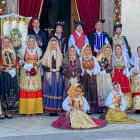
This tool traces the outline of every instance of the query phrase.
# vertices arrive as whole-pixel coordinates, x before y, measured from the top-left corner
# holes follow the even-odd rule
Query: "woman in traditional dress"
[[[43,103],[45,110],[45,112],[49,112],[51,116],[52,115],[57,115],[57,112],[61,112],[62,108],[62,101],[63,93],[63,89],[62,72],[61,74],[62,68],[62,61],[63,57],[59,46],[58,43],[58,42],[55,38],[51,38],[48,44],[48,46],[44,55],[41,61],[42,61],[42,67],[45,72],[44,71],[43,86]]]
[[[76,50],[74,46],[72,44],[71,48],[70,46],[66,54],[66,55],[63,60],[62,70],[64,75],[64,89],[63,98],[65,99],[68,95],[68,93],[67,93],[71,85],[76,82],[80,83],[80,77],[82,70],[81,71],[81,66],[78,54],[77,55]]]
[[[42,92],[42,86],[40,68],[40,58],[42,54],[42,52],[40,48],[38,46],[35,40],[34,36],[30,35],[28,38],[27,43],[21,49],[19,53],[20,59],[20,63],[22,66],[20,78],[20,108],[19,113],[21,114],[25,114],[29,117],[31,115],[33,116],[38,113],[43,113],[43,109]]]
[[[131,78],[131,90],[132,94],[133,106],[133,111],[135,111],[139,112],[140,110],[140,47],[137,48],[137,53],[133,56],[132,57],[129,62],[130,62],[130,64],[134,67],[130,70]]]
[[[106,100],[105,104],[108,108],[108,110],[106,116],[106,121],[107,119],[108,123],[113,124],[121,124],[125,123],[123,124],[129,123],[127,124],[131,123],[135,123],[139,122],[139,121],[132,119],[128,118],[126,112],[125,113],[126,107],[126,101],[124,97],[124,95],[121,90],[120,84],[116,82],[113,83],[113,88],[112,92],[110,92]]]
[[[70,88],[68,92],[68,96],[64,101],[62,105],[63,108],[66,112],[63,113],[56,121],[52,123],[52,126],[63,129],[93,129],[105,126],[106,124],[106,122],[98,119],[92,119],[84,112],[86,112],[91,109],[90,108],[87,101],[85,97],[83,97],[82,86],[80,84],[76,83],[74,83]]]
[[[112,70],[112,50],[110,45],[106,45],[102,47],[103,48],[99,50],[96,57],[100,65],[101,69],[101,70],[96,76],[97,80],[97,84],[98,98],[98,102],[99,110],[102,111],[102,109],[106,109],[105,104],[106,99],[108,95],[108,94],[111,90],[112,83],[111,74],[110,74]]]
[[[0,58],[1,74],[1,96],[2,108],[4,112],[5,110],[5,117],[12,118],[11,111],[18,111],[19,109],[19,93],[18,82],[17,75],[16,71],[20,68],[20,66],[17,59],[16,54],[11,44],[11,42],[10,40],[6,35],[3,40],[2,53],[2,57]]]
[[[112,82],[116,82],[115,81],[119,83],[121,85],[121,89],[123,93],[127,103],[127,109],[131,109],[132,105],[132,100],[130,86],[129,77],[130,75],[128,67],[129,69],[129,62],[128,58],[122,50],[121,45],[117,44],[115,47],[115,54],[113,56],[112,61],[113,67],[113,71],[111,72],[112,76]]]
[[[82,71],[81,78],[81,83],[82,83],[85,95],[86,98],[89,104],[91,109],[93,109],[94,106],[95,108],[97,97],[97,89],[96,74],[100,72],[100,68],[101,69],[97,60],[94,56],[92,56],[91,48],[88,44],[87,46],[83,46],[80,59]],[[88,113],[91,113],[89,110]]]

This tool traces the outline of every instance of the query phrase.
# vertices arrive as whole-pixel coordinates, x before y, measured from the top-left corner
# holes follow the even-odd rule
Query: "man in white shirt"
[[[89,42],[86,35],[83,33],[83,27],[85,24],[85,22],[79,21],[74,21],[75,25],[75,32],[74,33],[70,35],[68,46],[69,47],[72,45],[74,45],[78,54],[79,55],[80,55],[82,48],[84,45],[89,45]]]

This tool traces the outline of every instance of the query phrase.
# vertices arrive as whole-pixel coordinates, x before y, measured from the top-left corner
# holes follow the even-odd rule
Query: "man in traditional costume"
[[[58,21],[57,23],[56,21],[55,29],[55,33],[54,34],[50,36],[50,40],[53,36],[53,38],[57,39],[59,46],[63,56],[64,57],[66,53],[68,45],[67,39],[63,33],[64,23],[65,22]]]
[[[74,21],[75,25],[75,32],[74,33],[70,35],[68,46],[69,47],[72,45],[74,45],[78,54],[79,55],[80,55],[82,48],[84,45],[89,45],[89,42],[86,35],[83,33],[83,27],[85,24],[85,22],[79,21]]]
[[[103,24],[105,21],[105,19],[101,19],[103,20],[96,20],[94,21],[95,25],[95,29],[97,29],[91,33],[88,37],[89,41],[93,42],[92,43],[91,45],[92,49],[92,53],[94,48],[94,53],[95,57],[97,53],[105,44],[109,44],[109,35],[105,32],[103,30]]]

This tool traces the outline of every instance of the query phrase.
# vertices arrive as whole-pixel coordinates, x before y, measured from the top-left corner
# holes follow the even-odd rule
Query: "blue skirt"
[[[56,73],[54,72],[52,73],[52,77],[51,86],[48,80],[46,78],[46,73],[44,73],[43,84],[43,104],[45,112],[61,112],[62,108],[63,91],[63,85],[62,74],[60,73],[57,81],[57,78]]]

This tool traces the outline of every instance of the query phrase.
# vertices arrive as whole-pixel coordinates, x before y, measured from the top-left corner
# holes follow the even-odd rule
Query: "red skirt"
[[[65,112],[62,114],[61,115],[57,120],[52,123],[52,126],[60,129],[73,129],[75,128],[71,128],[70,117],[68,116],[66,116],[66,112]],[[92,118],[92,119],[95,123],[99,125],[99,126],[92,128],[88,128],[91,129],[95,129],[100,128],[106,126],[107,123],[105,123],[107,122],[99,119],[96,119]],[[80,129],[75,129],[78,130],[82,130]]]
[[[131,92],[130,88],[130,84],[129,80],[123,73],[123,69],[115,69],[115,73],[113,78],[112,76],[112,82],[116,82],[115,81],[119,83],[121,87],[122,92],[125,93],[130,93]]]

